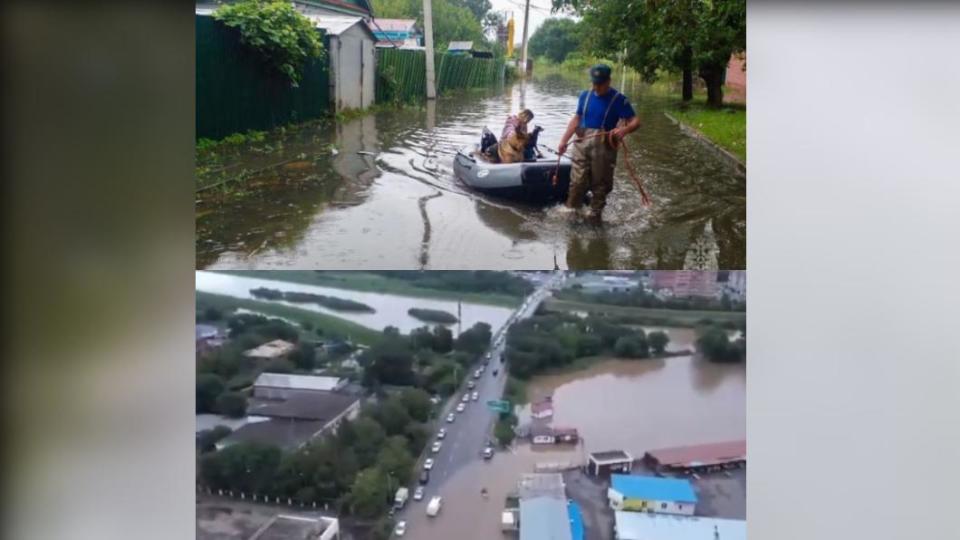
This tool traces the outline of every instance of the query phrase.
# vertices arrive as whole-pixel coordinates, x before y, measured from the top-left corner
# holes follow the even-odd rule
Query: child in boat
[[[498,155],[501,163],[513,163],[523,161],[525,157],[525,153],[530,136],[527,129],[529,122],[533,119],[534,115],[529,109],[525,109],[515,116],[509,116],[506,121],[500,139],[498,146]]]

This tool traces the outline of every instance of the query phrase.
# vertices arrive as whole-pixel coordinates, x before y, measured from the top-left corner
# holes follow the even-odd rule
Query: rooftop
[[[651,476],[612,474],[611,479],[611,489],[623,494],[625,498],[664,501],[672,501],[693,503],[697,502],[697,496],[690,482],[686,479],[666,478]]]
[[[273,445],[285,449],[295,449],[306,443],[315,435],[323,429],[327,422],[289,419],[270,419],[270,420],[246,424],[233,432],[218,443],[218,448],[240,443],[257,443]]]
[[[377,18],[373,19],[375,23],[374,30],[380,29],[385,32],[398,31],[413,31],[416,21],[415,19],[398,19]]]
[[[273,399],[253,398],[248,402],[247,414],[251,416],[258,416],[330,422],[359,400],[357,396],[337,392],[315,391],[293,391],[290,395],[283,399]]]
[[[549,497],[538,497],[530,499],[521,499],[520,504],[520,540],[572,540],[572,536],[566,500]]]
[[[573,540],[583,540],[585,537],[585,529],[581,510],[578,504],[572,501],[568,501],[568,516],[570,525],[571,533]]]
[[[275,358],[283,356],[291,352],[295,346],[294,344],[283,340],[278,339],[263,344],[259,346],[244,352],[244,356],[255,358]]]
[[[746,440],[739,440],[708,444],[667,448],[647,451],[647,454],[663,466],[697,466],[717,464],[746,459]]]
[[[283,374],[277,373],[261,373],[254,383],[255,387],[261,387],[282,388],[296,390],[331,391],[336,389],[342,385],[344,381],[340,377],[308,375]]]
[[[362,17],[357,16],[318,14],[305,14],[306,17],[313,23],[315,27],[322,30],[329,35],[339,36],[340,35],[355,25],[359,24],[362,28],[371,38],[375,39],[373,32]]]
[[[529,473],[522,475],[518,485],[518,495],[521,499],[541,497],[552,497],[566,501],[565,486],[562,475],[557,473]]]
[[[720,519],[637,512],[617,511],[614,516],[619,540],[716,540],[746,540],[746,522],[741,520]]]
[[[196,324],[195,330],[196,332],[196,340],[218,337],[221,335],[221,330],[217,327],[212,325],[206,324]]]
[[[590,454],[590,458],[601,464],[613,462],[633,461],[632,455],[622,450],[612,450],[608,451],[594,452]]]
[[[472,50],[473,46],[473,41],[451,41],[448,46],[448,51],[461,51],[459,50],[467,51]]]

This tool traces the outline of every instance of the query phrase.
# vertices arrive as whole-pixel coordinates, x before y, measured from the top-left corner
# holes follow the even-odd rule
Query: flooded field
[[[404,334],[418,327],[436,325],[412,317],[406,312],[411,308],[425,308],[445,311],[457,315],[458,305],[456,301],[421,298],[400,295],[366,292],[302,284],[202,271],[197,271],[196,276],[196,290],[239,298],[255,299],[249,290],[261,287],[280,290],[312,293],[357,301],[375,308],[375,313],[335,311],[312,303],[275,302],[303,309],[320,312],[336,316],[379,331],[388,326],[395,326]],[[491,325],[494,331],[502,326],[514,311],[509,308],[463,302],[461,306],[461,326],[464,331],[477,322],[485,322]],[[448,325],[455,335],[459,332],[458,324]]]
[[[425,517],[423,505],[415,505],[404,514],[408,522],[408,537],[419,540],[430,539],[486,540],[500,537],[499,518],[505,496],[515,489],[520,473],[532,472],[538,463],[584,462],[589,451],[625,449],[639,457],[647,450],[667,446],[707,443],[746,438],[745,369],[743,365],[720,365],[708,363],[691,356],[680,356],[662,360],[611,360],[599,362],[588,369],[568,374],[536,377],[528,387],[528,396],[535,398],[552,394],[554,403],[553,425],[578,428],[584,443],[575,447],[534,448],[523,442],[512,450],[498,453],[491,462],[473,461],[439,486],[445,502],[442,514],[434,519]],[[668,332],[674,345],[680,349],[692,346],[693,331],[669,328]],[[519,410],[522,423],[529,419],[529,405]],[[486,500],[479,493],[481,486],[490,490]]]
[[[539,142],[554,149],[576,105],[576,96],[584,82],[555,77],[514,84],[499,92],[487,91],[444,97],[426,107],[384,111],[334,125],[309,126],[253,146],[227,158],[218,174],[228,181],[232,174],[250,177],[235,185],[243,194],[219,198],[212,189],[197,194],[197,263],[200,268],[429,269],[491,269],[736,268],[745,267],[745,178],[683,133],[663,115],[666,99],[646,93],[644,87],[627,89],[643,125],[629,140],[632,161],[654,203],[643,208],[638,191],[620,166],[602,228],[589,226],[553,209],[526,206],[481,196],[462,185],[452,174],[452,158],[460,147],[477,142],[484,125],[498,133],[506,116],[526,107],[536,112],[534,123],[545,127]]]

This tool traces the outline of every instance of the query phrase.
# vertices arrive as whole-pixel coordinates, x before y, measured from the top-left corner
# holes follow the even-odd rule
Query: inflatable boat
[[[557,154],[540,146],[543,157],[521,162],[505,164],[491,162],[480,153],[479,145],[475,144],[460,149],[454,159],[454,173],[463,183],[480,192],[493,196],[507,198],[537,204],[548,204],[565,201],[568,193],[572,163],[566,156],[560,159],[557,185],[553,184],[552,178],[557,168]]]

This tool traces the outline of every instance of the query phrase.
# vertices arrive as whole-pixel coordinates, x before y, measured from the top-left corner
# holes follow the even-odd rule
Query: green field
[[[671,109],[671,114],[679,120],[690,127],[695,129],[715,143],[739,158],[744,164],[746,160],[746,108],[742,105],[727,105],[719,109],[709,108],[703,103],[695,102],[687,105],[684,109],[678,108]]]
[[[595,313],[606,313],[612,315],[622,315],[650,319],[652,324],[669,326],[688,327],[694,327],[703,319],[710,319],[718,323],[723,322],[745,323],[747,313],[739,311],[721,311],[681,310],[618,306],[606,304],[590,303],[574,301],[549,299],[546,304],[547,308],[558,311],[583,311]]]
[[[326,271],[251,270],[247,271],[217,271],[223,273],[280,281],[369,292],[386,293],[414,297],[447,300],[461,300],[465,302],[513,308],[521,304],[522,297],[498,293],[482,293],[462,292],[418,287],[402,279],[396,279],[377,274],[359,271]]]
[[[225,312],[234,311],[241,308],[302,323],[307,322],[311,323],[315,329],[321,329],[324,334],[333,334],[347,337],[357,344],[371,345],[380,339],[381,333],[377,331],[338,317],[270,302],[264,302],[196,291],[197,306],[213,307]],[[314,339],[318,337],[316,333],[303,331],[304,335]]]

